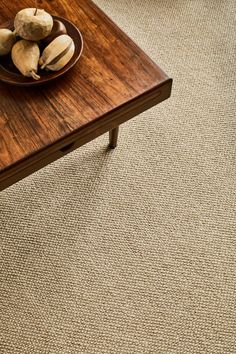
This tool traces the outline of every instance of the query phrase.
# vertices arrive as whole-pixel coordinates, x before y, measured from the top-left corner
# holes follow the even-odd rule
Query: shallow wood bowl
[[[72,37],[74,41],[75,45],[75,52],[72,58],[68,64],[63,68],[59,71],[53,72],[43,70],[39,70],[38,73],[41,77],[38,81],[31,78],[24,77],[17,69],[14,65],[11,59],[10,55],[0,57],[0,81],[13,85],[22,86],[35,86],[45,84],[63,75],[75,65],[79,59],[82,53],[83,49],[83,38],[81,33],[77,27],[73,23],[66,19],[61,17],[53,16],[53,19],[63,22],[67,30],[68,35]],[[13,21],[9,21],[9,22],[5,24],[0,26],[0,28],[6,28],[13,29]]]

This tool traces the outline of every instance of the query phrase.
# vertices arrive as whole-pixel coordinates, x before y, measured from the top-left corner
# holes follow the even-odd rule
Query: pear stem
[[[36,7],[34,15],[35,17],[37,14],[38,6],[38,2],[39,1],[35,0],[35,9]]]
[[[40,78],[39,74],[38,76],[37,73],[33,70],[30,71],[30,76],[35,80],[39,80]]]

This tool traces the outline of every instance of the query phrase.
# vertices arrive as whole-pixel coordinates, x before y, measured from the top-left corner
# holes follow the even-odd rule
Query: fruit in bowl
[[[53,27],[51,33],[45,38],[41,41],[42,45],[45,46],[43,45],[47,46],[49,44],[57,37],[64,34],[67,34],[67,30],[65,26],[61,21],[57,20],[54,19],[53,23]]]
[[[40,55],[40,51],[38,46],[36,42],[29,41],[22,39],[15,44],[12,49],[11,57],[14,64],[23,75],[27,77],[31,77],[36,80],[40,79],[40,75],[37,75],[38,67],[38,63]]]
[[[11,30],[7,29],[0,29],[0,56],[6,55],[10,53],[14,44],[16,40],[16,36],[15,35]]]
[[[27,8],[18,12],[15,18],[14,23],[15,30],[18,35],[22,38],[26,40],[34,41],[38,41],[43,39],[48,36],[51,32],[53,27],[53,19],[51,15],[45,11],[40,9],[31,8]]]
[[[67,30],[64,24],[57,19],[54,20],[52,16],[44,10],[33,8],[28,8],[20,11],[16,14],[14,21],[14,30],[7,29],[0,29],[0,56],[6,56],[14,65],[23,76],[32,78],[35,80],[39,80],[41,75],[38,71],[40,66],[40,70],[53,71],[59,71],[69,63],[75,52],[75,44],[72,38],[67,34]]]
[[[53,71],[57,71],[64,67],[70,60],[73,56],[75,50],[75,46],[73,41],[71,37],[65,34],[63,34],[54,39],[44,50],[40,59],[39,60],[39,64],[41,67],[41,69],[51,70]]]

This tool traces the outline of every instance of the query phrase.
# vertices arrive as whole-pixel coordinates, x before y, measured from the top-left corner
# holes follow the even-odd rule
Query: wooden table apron
[[[71,9],[69,8],[66,0],[45,2],[45,9],[54,13],[56,8],[56,15],[63,16],[66,9],[70,20],[75,22],[82,31],[86,44],[86,39],[90,42],[89,27],[93,28],[94,24],[106,32],[106,36],[112,41],[117,40],[117,45],[120,45],[120,50],[126,50],[128,56],[133,57],[133,62],[127,62],[127,68],[123,66],[121,55],[121,64],[116,60],[115,67],[111,62],[111,68],[103,61],[102,54],[97,53],[97,58],[95,59],[96,50],[92,44],[85,49],[84,58],[70,77],[72,86],[76,84],[83,86],[88,95],[92,92],[91,81],[95,92],[95,99],[99,104],[99,111],[96,117],[91,119],[85,108],[83,112],[81,107],[76,105],[80,98],[72,92],[73,119],[71,123],[72,128],[65,133],[65,129],[63,125],[63,134],[59,132],[52,143],[42,145],[33,151],[28,150],[23,156],[10,163],[5,163],[4,157],[6,142],[4,138],[4,129],[8,128],[10,118],[6,118],[8,112],[1,110],[1,99],[0,103],[0,190],[4,189],[32,173],[101,135],[110,131],[110,146],[115,148],[116,144],[118,131],[114,130],[121,124],[166,99],[171,95],[172,80],[139,48],[95,5],[90,1],[81,0],[78,4],[75,0],[70,1]],[[3,11],[0,15],[1,21],[9,19],[10,14],[17,12],[19,8],[7,0],[3,0]],[[86,65],[90,66],[92,62],[95,68],[100,71],[100,78],[95,71],[91,74],[86,72]],[[83,22],[78,23],[78,14],[87,18],[87,25],[83,29]],[[139,70],[137,74],[137,82],[131,77],[126,69],[132,71]],[[20,8],[31,6],[30,0],[22,0]],[[110,44],[105,42],[101,46],[101,51],[106,52]],[[0,94],[4,97],[4,84],[0,82]],[[78,108],[78,117],[81,117],[81,111],[86,119],[79,118],[76,122],[76,108]],[[115,87],[110,86],[110,91],[103,85],[109,85],[112,78]],[[58,127],[64,123],[61,115],[58,119]],[[116,88],[120,86],[123,91],[118,93]],[[4,123],[1,133],[1,119]],[[14,96],[14,86],[10,95]],[[90,111],[95,106],[91,103]],[[59,99],[63,99],[63,91]],[[50,116],[56,112],[48,112]],[[60,5],[53,9],[54,4]],[[2,102],[7,106],[7,101]],[[14,149],[10,152],[14,155]],[[100,102],[105,102],[103,106]],[[116,102],[111,104],[106,102]],[[138,82],[139,78],[143,81]],[[65,84],[69,85],[67,80]],[[42,95],[41,100],[45,98]],[[20,130],[17,134],[21,134]],[[1,161],[3,166],[1,169]]]

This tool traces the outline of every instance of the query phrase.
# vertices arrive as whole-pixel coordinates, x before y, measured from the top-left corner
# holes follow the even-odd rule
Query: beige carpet
[[[102,137],[1,193],[0,199],[0,354],[115,354],[150,353],[171,354],[236,353],[236,256],[235,139],[236,129],[235,106],[235,0],[118,0],[96,0],[99,5],[174,78],[173,98],[122,126],[118,149],[108,153],[106,149],[107,136]]]

